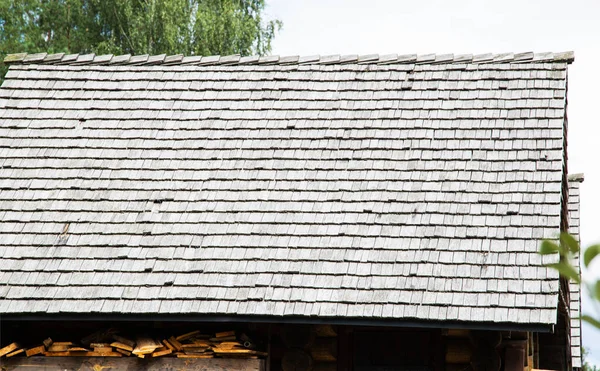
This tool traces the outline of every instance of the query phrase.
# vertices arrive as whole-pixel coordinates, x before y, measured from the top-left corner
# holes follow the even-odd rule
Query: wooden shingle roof
[[[332,63],[301,64],[302,59],[261,64],[223,63],[207,63],[170,65],[137,65],[133,57],[111,65],[116,58],[24,56],[11,66],[0,92],[0,313],[16,315],[42,313],[165,314],[233,315],[302,318],[438,321],[548,326],[556,322],[559,279],[537,252],[540,239],[552,237],[559,231],[567,66],[572,60],[572,53],[530,54],[523,61],[515,55],[464,58],[393,58],[351,59],[331,58]]]

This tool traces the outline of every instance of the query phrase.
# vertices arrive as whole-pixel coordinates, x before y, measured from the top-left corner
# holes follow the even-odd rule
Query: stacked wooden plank
[[[91,335],[83,339],[80,343],[68,342],[55,342],[48,338],[38,345],[31,347],[22,347],[16,343],[11,343],[0,350],[0,357],[12,357],[17,355],[32,356],[63,357],[128,357],[151,358],[168,356],[182,358],[257,358],[266,357],[267,353],[257,350],[255,345],[250,338],[243,334],[236,335],[236,331],[219,332],[215,334],[208,334],[202,333],[198,330],[179,335],[166,338],[159,338],[147,336],[136,336],[135,340],[119,335],[115,330],[105,330]]]
[[[163,344],[169,348],[178,358],[211,358],[215,357],[238,358],[252,358],[265,357],[267,353],[256,350],[252,341],[246,335],[242,334],[237,338],[235,331],[219,332],[212,336],[205,334],[201,334],[199,330],[175,337],[173,337],[163,340]]]
[[[20,347],[18,343],[12,343],[0,349],[0,357],[4,357],[4,356],[8,357],[12,357],[16,355],[20,354],[24,352],[24,349]]]

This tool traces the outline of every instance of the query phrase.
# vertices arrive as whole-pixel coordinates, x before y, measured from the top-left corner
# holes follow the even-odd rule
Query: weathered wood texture
[[[4,370],[9,371],[95,371],[99,370],[122,371],[234,371],[265,371],[265,361],[258,359],[179,359],[169,358],[155,359],[117,358],[91,357],[87,358],[79,357],[32,357],[30,358],[21,358],[3,359],[0,363]]]
[[[314,361],[334,362],[337,361],[338,351],[338,343],[336,338],[317,338],[313,344],[310,349],[310,353]]]
[[[18,349],[18,344],[16,343],[12,343],[0,349],[0,357],[10,353]]]
[[[281,366],[283,371],[310,371],[313,366],[313,362],[312,358],[308,353],[303,350],[299,349],[293,349],[286,352],[282,360]]]
[[[505,352],[505,364],[504,371],[521,371],[524,369],[525,353],[524,349],[518,348],[508,347]]]

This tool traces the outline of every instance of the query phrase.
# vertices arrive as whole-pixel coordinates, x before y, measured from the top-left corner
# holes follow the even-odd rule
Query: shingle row
[[[164,54],[151,56],[147,55],[121,55],[69,54],[61,53],[51,54],[43,53],[31,54],[23,53],[6,55],[4,63],[44,64],[99,65],[120,65],[124,64],[135,65],[198,65],[202,66],[211,65],[269,65],[278,64],[282,65],[315,64],[319,65],[342,64],[385,64],[414,63],[429,64],[444,63],[500,63],[505,64],[512,63],[543,62],[572,62],[574,58],[573,52],[554,53],[550,52],[541,53],[523,52],[524,53],[478,54],[480,55],[464,54],[457,55],[451,54],[427,54],[423,55],[409,54],[402,55],[394,54],[381,55],[377,54],[365,55],[293,56],[243,56],[238,55],[220,56],[192,56],[174,55],[168,56]]]

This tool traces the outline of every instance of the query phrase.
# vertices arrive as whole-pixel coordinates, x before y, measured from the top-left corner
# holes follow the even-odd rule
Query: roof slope
[[[524,63],[445,63],[211,66],[111,66],[13,65],[0,91],[0,313],[176,313],[217,314],[547,324],[556,322],[558,280],[555,272],[544,267],[537,252],[539,240],[559,231],[567,62],[538,62]]]

